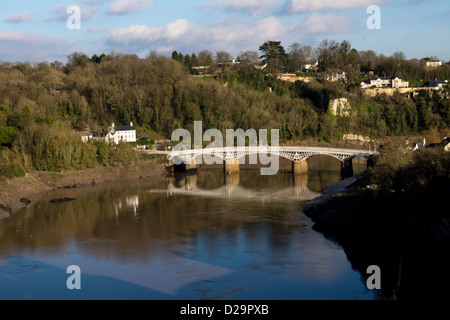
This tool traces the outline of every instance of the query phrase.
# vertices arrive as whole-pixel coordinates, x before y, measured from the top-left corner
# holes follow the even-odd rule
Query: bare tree
[[[214,64],[213,53],[207,50],[202,50],[204,51],[199,52],[198,57],[198,64],[201,66],[211,66]]]
[[[254,65],[258,64],[259,60],[259,57],[257,52],[253,51],[247,51],[243,52],[241,51],[239,55],[239,62],[240,60],[241,64],[250,65]]]

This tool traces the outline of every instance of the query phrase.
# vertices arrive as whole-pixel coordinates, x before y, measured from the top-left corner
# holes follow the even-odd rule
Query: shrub
[[[24,177],[26,174],[24,169],[20,165],[16,164],[11,164],[13,165],[6,165],[0,166],[0,176],[2,176],[9,179],[16,178]]]

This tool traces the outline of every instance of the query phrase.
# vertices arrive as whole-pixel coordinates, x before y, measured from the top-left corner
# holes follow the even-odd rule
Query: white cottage
[[[113,123],[111,128],[108,133],[106,137],[106,141],[112,142],[116,144],[117,144],[122,141],[123,142],[135,142],[137,141],[136,136],[136,131],[134,127],[132,121],[129,126],[117,126]]]

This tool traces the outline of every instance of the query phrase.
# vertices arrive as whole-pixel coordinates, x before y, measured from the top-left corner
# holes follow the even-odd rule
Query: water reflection
[[[176,173],[174,176],[168,179],[168,185],[167,189],[153,189],[148,192],[153,193],[166,193],[171,197],[179,195],[226,199],[230,201],[237,200],[259,201],[263,203],[274,202],[280,202],[284,203],[292,201],[308,201],[320,196],[320,193],[312,191],[307,187],[308,179],[308,174],[298,175],[293,177],[293,186],[282,188],[248,188],[240,186],[240,173],[224,174],[224,185],[218,188],[212,189],[205,189],[197,185],[198,175],[189,175],[180,173]]]
[[[294,176],[286,170],[275,176],[259,176],[259,170],[243,170],[239,175],[225,176],[222,171],[206,171],[194,176],[184,175],[152,180],[104,185],[81,190],[63,190],[49,194],[14,216],[0,222],[0,298],[24,298],[24,293],[31,297],[69,299],[74,298],[71,292],[59,289],[65,286],[65,267],[74,264],[79,265],[86,276],[83,281],[86,286],[78,296],[84,298],[105,298],[134,299],[137,291],[142,299],[373,299],[372,294],[365,289],[359,274],[352,269],[342,249],[311,229],[312,223],[300,210],[306,198],[318,195],[330,184],[340,180],[340,170],[312,170],[309,175]],[[46,278],[46,284],[43,288],[26,285],[43,274]],[[67,196],[77,199],[71,202],[55,204],[49,200]],[[28,263],[37,266],[18,274]],[[8,290],[20,282],[19,290]],[[123,292],[114,291],[123,285]]]

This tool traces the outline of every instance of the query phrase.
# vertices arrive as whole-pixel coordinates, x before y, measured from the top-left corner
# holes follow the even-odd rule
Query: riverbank
[[[450,227],[446,199],[442,196],[446,191],[439,194],[422,192],[414,195],[377,190],[375,186],[369,186],[371,180],[368,172],[333,185],[320,197],[308,203],[304,208],[304,212],[314,223],[313,229],[341,246],[345,252],[354,269],[360,271],[363,281],[368,280],[367,268],[372,265],[379,266],[382,272],[381,289],[376,291],[380,299],[397,300],[444,300],[449,295],[442,290],[450,284],[448,270],[450,263],[447,258],[450,247]]]
[[[0,179],[0,219],[7,217],[16,211],[25,207],[29,201],[39,198],[40,195],[49,192],[62,189],[75,189],[90,186],[100,185],[106,183],[118,183],[122,181],[145,179],[156,177],[160,177],[166,174],[166,171],[163,159],[155,159],[153,160],[143,160],[121,166],[112,166],[91,168],[59,172],[38,172],[36,171],[27,173],[25,177],[10,179]]]

